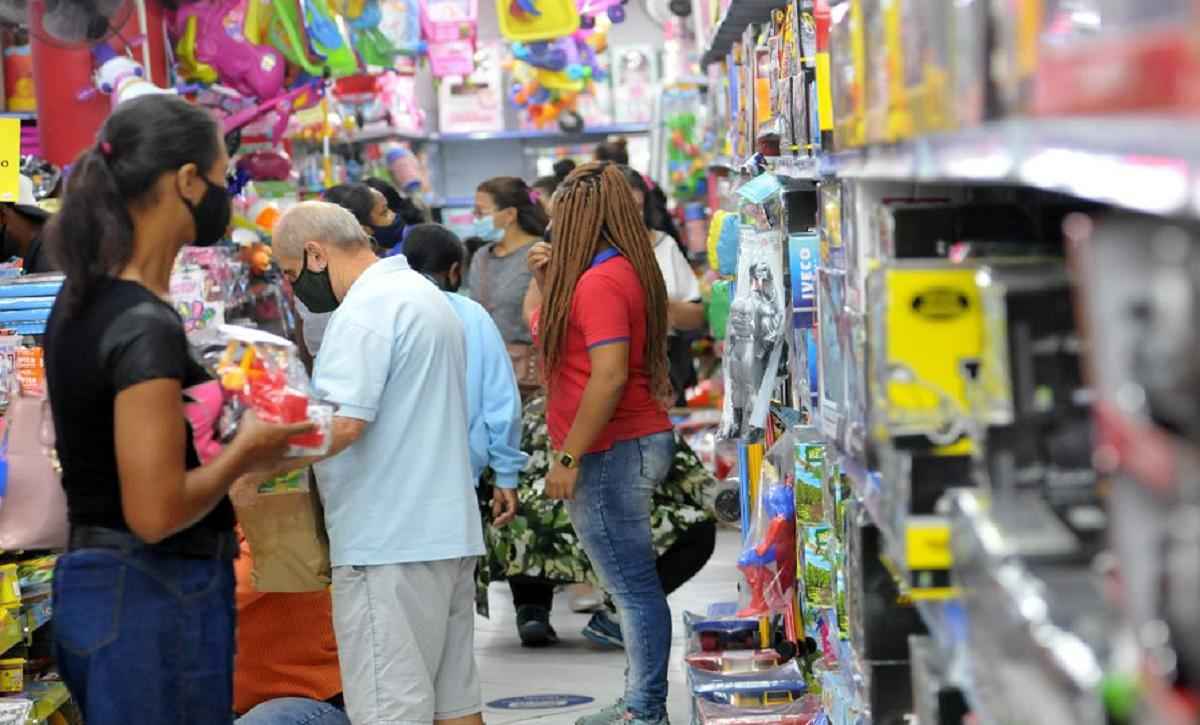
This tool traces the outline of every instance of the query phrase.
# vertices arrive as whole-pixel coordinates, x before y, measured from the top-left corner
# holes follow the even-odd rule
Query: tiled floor
[[[532,650],[521,648],[515,629],[515,617],[507,584],[496,584],[490,592],[491,619],[477,618],[476,653],[481,675],[485,703],[503,698],[537,694],[577,694],[595,698],[595,702],[578,708],[517,711],[487,709],[484,720],[490,725],[531,722],[540,725],[571,725],[580,715],[610,704],[622,692],[625,661],[623,651],[596,649],[579,634],[589,617],[570,612],[565,593],[560,593],[552,620],[562,642],[549,649]],[[679,618],[685,609],[703,611],[711,602],[736,599],[738,533],[722,530],[716,552],[706,568],[690,582],[672,595],[670,602],[675,623],[671,670],[670,716],[674,725],[686,725],[689,718],[689,706],[684,687],[684,676],[681,666],[683,639]]]

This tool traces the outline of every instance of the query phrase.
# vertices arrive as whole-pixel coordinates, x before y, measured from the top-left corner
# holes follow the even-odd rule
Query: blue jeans
[[[286,697],[273,699],[259,704],[236,721],[236,725],[350,725],[350,720],[343,711],[328,703],[301,697]]]
[[[581,542],[606,591],[612,595],[619,609],[628,665],[625,698],[625,707],[637,717],[653,721],[666,716],[669,656],[671,645],[671,613],[657,571],[650,521],[652,493],[666,477],[674,455],[674,433],[670,431],[616,443],[610,450],[584,456],[573,500],[567,508]]]
[[[221,725],[233,722],[234,576],[231,561],[177,558],[142,549],[123,551],[100,548],[75,550],[58,558],[54,581],[54,618],[55,652],[60,672],[88,725],[126,725],[133,723],[164,725]]]

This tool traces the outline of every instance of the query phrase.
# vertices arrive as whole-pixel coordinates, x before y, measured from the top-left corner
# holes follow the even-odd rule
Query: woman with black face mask
[[[339,205],[351,212],[367,234],[374,240],[379,256],[387,256],[401,252],[406,223],[403,217],[394,212],[390,206],[387,198],[381,191],[365,183],[352,183],[335,186],[327,190],[321,197],[326,201]]]
[[[310,425],[269,425],[248,413],[233,441],[202,465],[193,433],[211,429],[218,412],[203,408],[193,394],[200,386],[216,386],[191,356],[180,318],[169,300],[169,280],[177,254],[185,244],[210,245],[221,239],[230,221],[230,198],[224,185],[228,156],[216,122],[210,114],[173,95],[149,95],[123,102],[105,122],[94,145],[74,162],[61,212],[47,225],[46,246],[67,276],[49,321],[45,342],[46,371],[70,526],[68,552],[58,559],[54,580],[55,648],[60,671],[88,724],[229,722],[232,709],[232,674],[234,647],[234,513],[226,495],[233,481],[257,467],[279,464],[291,437],[311,429]]]

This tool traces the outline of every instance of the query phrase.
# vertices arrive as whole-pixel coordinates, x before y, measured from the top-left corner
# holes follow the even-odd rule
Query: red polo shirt
[[[548,383],[547,423],[551,442],[555,449],[560,449],[576,416],[591,369],[588,353],[591,348],[623,341],[629,344],[628,378],[621,399],[612,417],[587,453],[609,450],[616,442],[638,438],[673,429],[666,410],[653,396],[645,360],[645,346],[647,330],[645,297],[634,267],[623,256],[614,256],[594,264],[581,277],[574,292],[563,353],[557,370],[547,371]],[[533,327],[537,335],[536,319]]]

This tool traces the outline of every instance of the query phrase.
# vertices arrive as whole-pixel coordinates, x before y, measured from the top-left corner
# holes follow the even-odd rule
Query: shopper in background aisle
[[[336,643],[333,629],[331,595],[329,591],[294,593],[264,593],[256,590],[252,582],[253,553],[239,531],[240,554],[235,563],[237,620],[237,654],[235,662],[235,710],[242,715],[235,725],[351,725],[345,713]]]
[[[535,242],[541,241],[548,221],[546,214],[524,181],[515,177],[496,177],[479,185],[475,197],[476,235],[490,242],[474,255],[469,273],[470,287],[473,296],[492,316],[502,334],[523,396],[531,395],[540,388],[539,368],[528,325],[524,316],[524,302],[532,276],[527,263],[528,251]],[[555,644],[559,639],[549,620],[555,585],[542,576],[512,576],[509,581],[517,614],[518,633],[524,645],[535,647]]]
[[[690,348],[690,339],[679,332],[699,330],[705,326],[705,313],[699,284],[695,272],[675,240],[665,231],[657,229],[652,223],[652,219],[647,218],[648,236],[665,282],[667,291],[670,331],[667,343],[671,384],[676,396],[675,405],[686,405],[686,390],[696,384],[696,374]],[[625,165],[622,170],[638,205],[645,212],[644,217],[659,216],[661,212],[651,210],[647,205],[651,203],[652,189],[643,176]]]
[[[395,216],[395,220],[390,227],[374,229],[374,235],[379,246],[390,250],[388,254],[403,253],[403,242],[408,228],[429,221],[421,210],[387,181],[376,177],[365,179],[365,184],[383,195],[389,208]]]
[[[277,259],[299,298],[313,311],[333,310],[317,360],[312,385],[315,395],[338,406],[330,456],[316,463],[316,476],[325,509],[333,571],[334,620],[348,711],[354,725],[382,725],[395,722],[481,723],[481,693],[474,657],[474,572],[477,557],[483,553],[482,529],[471,470],[468,437],[465,334],[453,307],[433,283],[410,267],[404,255],[378,260],[363,229],[346,209],[324,202],[304,202],[287,211],[277,223],[273,241]],[[305,461],[290,461],[291,470]]]
[[[466,330],[467,363],[466,367],[470,450],[474,478],[477,482],[486,468],[493,472],[494,490],[491,505],[494,526],[504,526],[516,518],[518,477],[528,458],[520,449],[521,398],[504,342],[495,324],[485,309],[476,302],[456,293],[461,285],[465,247],[453,232],[439,224],[422,224],[412,228],[408,237],[406,257],[414,270],[427,276],[445,292]]]
[[[169,279],[178,252],[185,244],[212,245],[225,233],[231,216],[230,198],[223,184],[229,162],[218,126],[210,114],[173,95],[149,95],[124,102],[103,124],[96,144],[74,162],[62,210],[47,227],[47,248],[67,276],[52,313],[46,336],[46,372],[71,526],[68,552],[59,558],[54,579],[55,650],[59,669],[88,725],[229,723],[233,707],[235,514],[225,495],[233,481],[256,466],[273,466],[282,459],[289,437],[309,429],[310,425],[267,425],[251,414],[242,421],[237,437],[212,461],[201,467],[184,408],[187,388],[212,382],[190,356],[181,320],[169,301]]]
[[[402,220],[391,209],[383,193],[364,183],[351,183],[339,185],[328,189],[321,195],[324,200],[342,207],[351,212],[377,247],[380,256],[386,256],[395,244],[399,243],[403,230]],[[394,229],[399,221],[400,225],[398,230]],[[384,239],[380,239],[381,233]]]
[[[576,163],[570,158],[558,160],[553,166],[554,174],[537,178],[532,186],[537,195],[537,200],[549,217],[553,217],[553,196],[557,189],[567,177],[576,167]]]
[[[470,273],[470,287],[475,297],[493,317],[511,351],[526,358],[532,350],[532,338],[522,313],[524,297],[531,279],[527,263],[527,254],[532,244],[542,240],[548,221],[545,211],[534,201],[532,191],[522,179],[514,177],[496,177],[480,184],[475,195],[475,235],[490,243],[475,255]],[[518,370],[518,382],[523,380]]]
[[[43,228],[51,214],[38,206],[35,198],[33,181],[22,173],[19,177],[18,200],[14,203],[0,203],[0,240],[3,244],[3,254],[5,258],[20,257],[26,273],[34,274],[55,271],[56,267],[46,250],[42,237]]]
[[[629,166],[628,143],[627,138],[621,137],[615,137],[608,140],[597,145],[593,153],[594,160],[598,162],[609,162],[624,166]]]
[[[656,570],[651,519],[652,494],[666,477],[674,451],[674,433],[663,402],[670,390],[666,346],[668,321],[666,289],[633,195],[619,167],[605,163],[588,164],[573,172],[555,197],[557,226],[552,247],[540,243],[529,257],[545,299],[534,323],[545,362],[548,391],[548,424],[554,451],[546,481],[546,495],[568,501],[568,510],[581,541],[602,582],[619,606],[628,662],[625,696],[614,706],[578,722],[584,725],[599,725],[610,722],[665,723],[672,614]]]

